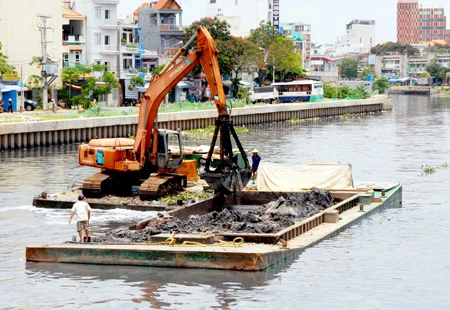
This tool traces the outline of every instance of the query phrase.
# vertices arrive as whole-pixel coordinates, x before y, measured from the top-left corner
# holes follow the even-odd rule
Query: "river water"
[[[77,165],[77,146],[69,146],[5,152],[0,154],[0,308],[37,309],[61,308],[112,309],[298,309],[447,309],[450,302],[450,185],[450,170],[445,164],[450,162],[450,98],[394,96],[394,111],[360,117],[310,121],[294,124],[273,124],[254,127],[252,132],[240,137],[246,149],[259,148],[263,161],[286,163],[306,162],[312,159],[333,160],[352,164],[354,181],[399,182],[403,184],[403,206],[378,212],[352,226],[340,234],[304,251],[296,259],[262,272],[241,272],[206,270],[40,263],[26,263],[25,246],[30,245],[51,244],[70,240],[75,234],[75,225],[68,225],[69,211],[37,209],[31,206],[33,196],[43,191],[57,192],[91,174],[93,170]],[[101,233],[110,228],[131,224],[153,213],[119,210],[105,211],[93,210],[93,233]],[[422,170],[427,166],[435,168],[435,173],[426,175]]]

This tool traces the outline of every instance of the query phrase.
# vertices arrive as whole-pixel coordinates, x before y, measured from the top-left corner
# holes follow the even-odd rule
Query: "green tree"
[[[435,59],[432,59],[426,68],[426,71],[434,78],[436,83],[441,83],[444,79],[446,75],[446,69],[440,65],[437,58],[433,58]]]
[[[258,67],[258,81],[260,85],[263,85],[266,78],[269,73],[273,73],[273,70],[268,70],[265,65],[266,65],[268,53],[267,52],[272,43],[276,41],[276,40],[280,35],[279,33],[275,33],[274,28],[269,22],[265,23],[261,22],[259,27],[253,30],[248,38],[248,40],[252,42],[259,48],[262,55],[261,63]]]
[[[7,62],[8,56],[2,52],[2,45],[0,41],[0,75],[6,74],[10,74],[17,73],[14,66],[8,64]]]
[[[82,73],[78,68],[72,67],[64,67],[61,72],[61,76],[60,76],[63,83],[67,83],[69,87],[68,95],[68,99],[70,103],[71,98],[72,86],[72,84],[78,83],[79,80]]]
[[[373,90],[378,90],[380,94],[384,93],[390,86],[387,78],[385,77],[379,77],[381,78],[377,78],[373,83]]]
[[[403,44],[391,42],[387,42],[383,44],[379,44],[371,48],[371,52],[372,54],[383,55],[387,53],[390,53],[397,52],[401,54],[407,54],[410,56],[419,53],[418,49],[408,44]]]
[[[340,66],[340,74],[342,78],[346,78],[351,79],[356,78],[358,74],[358,63],[355,59],[349,58],[345,58],[342,62]]]
[[[421,72],[420,74],[420,78],[431,78],[431,77],[430,73],[426,72]]]
[[[137,75],[138,76],[135,76],[130,79],[130,83],[128,87],[129,90],[133,90],[138,87],[143,87],[145,84],[145,82],[143,78]]]
[[[270,66],[275,67],[275,70],[280,73],[280,80],[284,80],[286,75],[290,74],[294,77],[304,76],[304,72],[301,63],[301,55],[295,52],[293,42],[283,37],[278,37],[270,46],[267,52],[268,54],[268,62]]]
[[[204,18],[199,21],[194,22],[191,26],[185,28],[182,41],[187,42],[196,31],[199,26],[203,26],[207,28],[213,38],[218,51],[218,61],[221,74],[230,75],[232,71],[232,67],[234,66],[233,55],[237,54],[237,52],[231,49],[238,47],[230,32],[230,25],[226,21],[222,21],[215,17],[213,18]],[[187,48],[187,51],[194,49],[197,44],[196,38]],[[201,71],[201,67],[197,66],[192,73],[194,75],[198,75]]]
[[[365,86],[364,83],[359,84],[361,85],[356,86],[356,90],[355,88],[354,93],[360,99],[366,99],[370,97],[370,95],[367,91]]]
[[[279,33],[275,33],[274,28],[271,24],[270,22],[261,22],[259,27],[253,30],[251,30],[250,37],[249,35],[248,40],[252,42],[259,47],[264,50],[268,50],[271,44],[280,36]]]
[[[359,74],[358,72],[358,78],[362,80],[366,80],[367,77],[370,73],[373,76],[374,75],[373,70],[374,72],[373,68],[369,67],[365,67]]]
[[[166,65],[164,64],[157,66],[154,68],[153,68],[151,72],[152,76],[154,76],[159,75],[162,70],[163,70]]]
[[[428,46],[430,47],[425,48],[425,51],[435,53],[449,53],[450,51],[450,45],[448,44],[444,45],[440,44],[435,44],[432,46]]]

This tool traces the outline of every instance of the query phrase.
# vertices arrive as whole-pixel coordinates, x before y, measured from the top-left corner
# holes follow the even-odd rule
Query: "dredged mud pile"
[[[292,194],[285,198],[281,197],[277,200],[256,208],[248,212],[243,212],[233,208],[225,208],[221,211],[215,211],[205,215],[199,216],[192,216],[186,221],[182,221],[177,218],[160,216],[155,218],[150,221],[145,229],[137,231],[133,231],[126,229],[117,229],[106,234],[105,239],[98,241],[115,242],[142,242],[149,241],[151,235],[155,235],[161,233],[171,233],[175,231],[178,233],[221,233],[225,232],[240,233],[276,233],[292,225],[297,221],[310,217],[333,205],[333,199],[329,191],[320,189],[314,188],[310,191],[302,194]]]

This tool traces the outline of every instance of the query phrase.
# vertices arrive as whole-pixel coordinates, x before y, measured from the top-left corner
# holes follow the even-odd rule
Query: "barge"
[[[103,243],[80,243],[68,242],[63,244],[30,246],[26,247],[26,261],[47,262],[161,267],[196,268],[253,271],[260,271],[288,260],[294,259],[302,251],[326,238],[334,236],[346,228],[374,212],[387,208],[400,206],[402,201],[402,185],[397,183],[365,183],[352,190],[329,190],[337,203],[313,216],[298,222],[274,234],[232,233],[180,235],[155,235],[149,242],[125,244]],[[211,212],[217,204],[222,203],[223,196],[216,195],[206,200],[177,208],[166,213],[171,216],[186,219],[193,215],[199,215]],[[279,197],[291,194],[287,192],[271,192],[243,191],[240,195],[240,205],[257,207]],[[130,230],[143,230],[151,219],[130,226]]]

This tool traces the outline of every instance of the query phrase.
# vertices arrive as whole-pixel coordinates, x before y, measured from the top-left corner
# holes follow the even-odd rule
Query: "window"
[[[97,33],[95,35],[95,43],[96,45],[100,45],[101,43],[101,34]]]
[[[69,56],[66,52],[64,55],[64,61],[67,62],[69,61]]]
[[[109,71],[108,70],[110,66],[110,63],[108,62],[104,62],[105,67],[105,71]]]
[[[101,8],[95,8],[95,18],[97,19],[101,19]]]
[[[110,19],[110,10],[105,10],[105,18],[106,20]]]
[[[80,62],[80,51],[76,51],[75,54],[75,62],[78,63]]]
[[[105,35],[104,40],[104,44],[106,45],[110,45],[110,36],[109,35]]]
[[[210,4],[215,4],[216,2],[216,0],[210,0]]]

